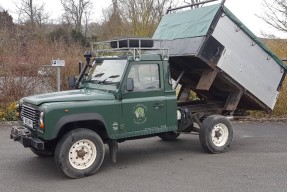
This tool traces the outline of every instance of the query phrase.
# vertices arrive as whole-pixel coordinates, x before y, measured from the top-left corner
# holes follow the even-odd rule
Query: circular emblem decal
[[[139,125],[145,123],[147,120],[146,114],[147,110],[147,107],[141,104],[139,104],[135,106],[134,109],[134,123]]]

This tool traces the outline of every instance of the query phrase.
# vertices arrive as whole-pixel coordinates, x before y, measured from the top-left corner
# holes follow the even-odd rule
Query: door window
[[[132,65],[128,75],[128,78],[132,78],[134,82],[134,89],[135,91],[139,90],[158,89],[160,88],[159,73],[159,66],[156,64],[136,64]]]

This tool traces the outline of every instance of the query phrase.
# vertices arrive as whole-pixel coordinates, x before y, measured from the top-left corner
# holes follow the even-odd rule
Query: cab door
[[[128,132],[130,136],[135,136],[151,134],[161,132],[161,130],[166,128],[166,102],[164,94],[164,88],[161,83],[163,74],[161,68],[162,63],[132,63],[129,68],[127,78],[132,78],[134,83],[134,87],[133,91],[128,91],[124,90],[122,96],[123,121],[124,123],[124,132]]]

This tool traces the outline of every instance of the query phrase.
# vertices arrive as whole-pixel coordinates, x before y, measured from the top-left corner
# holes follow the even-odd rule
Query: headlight
[[[16,117],[19,118],[20,118],[20,109],[21,111],[20,104],[18,102],[16,105]]]
[[[44,112],[41,112],[39,118],[39,127],[40,129],[44,129],[45,125],[44,124]]]
[[[16,109],[18,112],[20,108],[20,104],[18,102],[16,105]]]

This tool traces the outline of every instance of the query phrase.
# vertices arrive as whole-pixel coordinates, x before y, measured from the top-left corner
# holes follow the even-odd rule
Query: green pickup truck
[[[28,147],[37,155],[42,157],[54,156],[57,167],[67,176],[73,178],[78,178],[92,175],[100,168],[105,156],[105,143],[109,146],[110,155],[113,162],[117,161],[118,143],[130,140],[157,136],[166,141],[176,140],[180,133],[186,133],[197,132],[203,149],[211,153],[219,153],[226,152],[230,147],[233,137],[233,129],[229,120],[234,116],[242,115],[247,109],[262,109],[270,112],[276,103],[278,92],[286,74],[286,66],[280,62],[276,56],[248,31],[242,25],[238,25],[238,30],[232,30],[224,25],[232,25],[232,29],[239,21],[226,9],[223,4],[213,5],[176,13],[169,13],[163,19],[154,35],[153,39],[121,39],[108,42],[97,43],[93,49],[94,57],[90,51],[85,53],[86,63],[77,79],[69,77],[69,82],[73,90],[45,94],[26,97],[20,100],[18,108],[20,126],[12,128],[10,138]],[[242,48],[237,41],[237,46],[233,46],[233,41],[242,36],[241,44],[247,48]],[[258,70],[251,73],[247,68],[260,64]],[[178,33],[185,27],[195,31],[191,33]],[[227,38],[219,33],[234,35],[238,38]],[[272,81],[268,78],[272,72]],[[196,92],[196,98],[190,96]],[[250,46],[251,39],[253,44],[258,46]],[[176,22],[169,26],[170,21]],[[259,78],[260,85],[256,84]],[[180,25],[181,20],[185,25]]]

